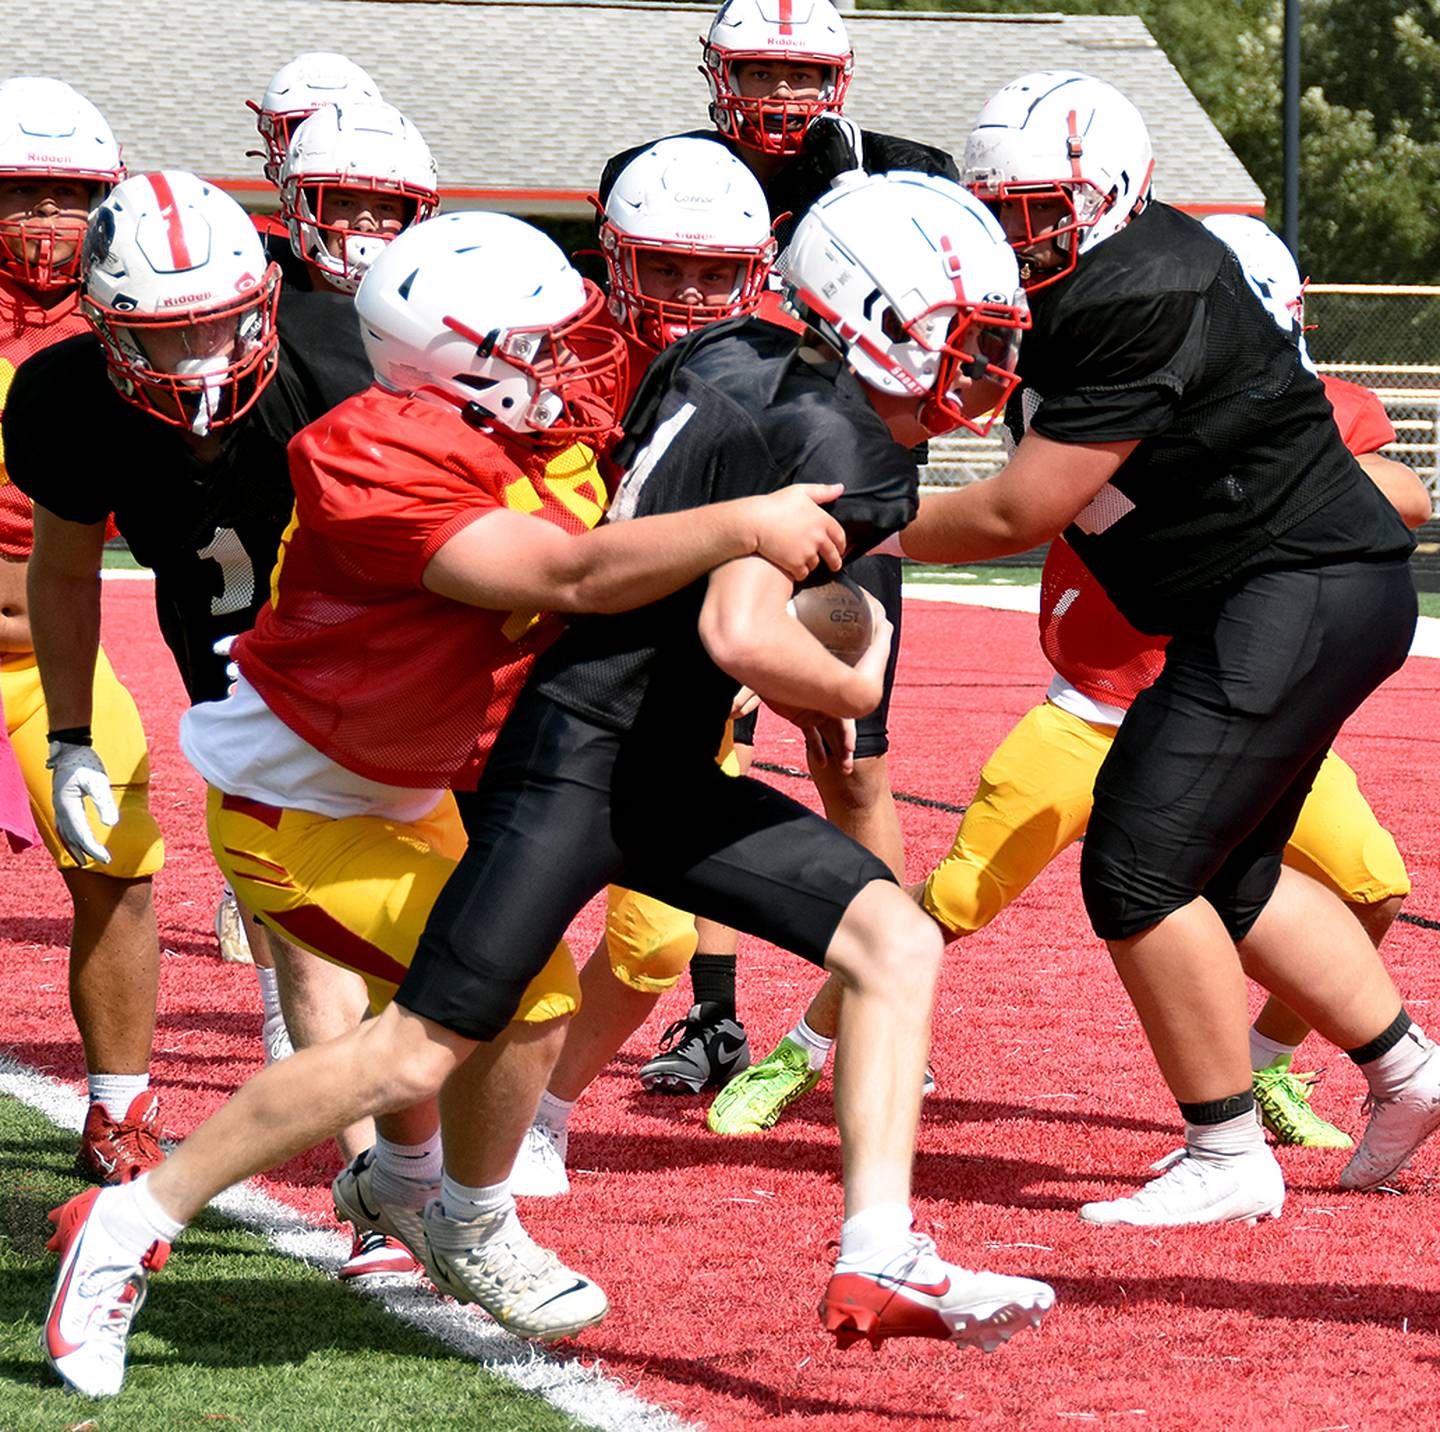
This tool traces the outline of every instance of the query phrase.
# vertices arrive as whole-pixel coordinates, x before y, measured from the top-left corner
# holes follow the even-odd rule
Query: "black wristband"
[[[46,735],[49,742],[89,747],[93,745],[91,728],[89,724],[81,726],[51,730]]]

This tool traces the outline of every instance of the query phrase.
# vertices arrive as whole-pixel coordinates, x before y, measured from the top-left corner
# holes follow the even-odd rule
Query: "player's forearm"
[[[923,563],[954,564],[977,562],[1025,551],[1054,535],[1000,498],[992,486],[999,478],[991,478],[956,491],[923,494],[916,519],[898,535],[904,557]]]
[[[101,585],[98,571],[88,578],[52,572],[33,560],[28,575],[28,600],[31,617],[31,634],[46,701],[49,730],[89,725],[91,720],[94,671],[99,646]]]
[[[756,551],[758,541],[751,507],[738,500],[680,513],[646,517],[603,526],[570,543],[563,569],[556,573],[556,599],[547,604],[555,611],[605,613],[631,610],[662,598],[693,583],[721,564]]]
[[[750,687],[768,702],[788,707],[820,711],[839,718],[856,718],[868,714],[878,703],[880,693],[864,671],[853,669],[831,655],[795,619],[784,613],[759,618],[755,612],[728,610],[707,601],[700,623],[700,636],[712,660],[742,685]]]
[[[1398,512],[1409,528],[1417,528],[1431,519],[1433,506],[1430,492],[1414,471],[1404,464],[1376,453],[1369,453],[1357,456],[1358,463]]]

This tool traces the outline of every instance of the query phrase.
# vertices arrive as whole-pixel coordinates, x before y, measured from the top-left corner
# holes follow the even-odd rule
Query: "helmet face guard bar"
[[[937,379],[922,412],[922,423],[937,435],[958,425],[979,436],[988,434],[1022,380],[1016,369],[1021,332],[1030,326],[1029,313],[1009,305],[980,305],[961,310],[945,340]],[[997,391],[987,394],[988,408],[978,416],[966,414],[962,383],[985,383]]]
[[[82,295],[82,308],[101,344],[112,381],[125,399],[168,425],[201,434],[235,422],[251,409],[273,376],[279,359],[276,313],[280,288],[280,269],[273,263],[252,291],[205,309],[159,314],[141,314],[103,305]],[[224,365],[184,374],[157,368],[145,347],[146,335],[182,333],[230,324],[235,343]]]
[[[708,73],[715,85],[714,111],[717,124],[723,115],[736,142],[766,154],[789,155],[800,153],[810,122],[823,115],[841,113],[850,79],[849,57],[843,62],[833,55],[728,51],[721,53],[707,46],[702,73]],[[815,100],[746,97],[738,94],[732,74],[736,63],[775,61],[796,64],[811,64],[829,72],[830,77]]]
[[[474,344],[481,358],[496,357],[525,377],[531,386],[531,401],[524,420],[539,438],[556,443],[584,442],[596,446],[618,430],[619,407],[626,389],[628,358],[624,337],[604,319],[604,297],[589,280],[585,280],[586,303],[561,323],[511,328],[482,334],[452,316],[442,319],[444,326]],[[487,384],[477,379],[476,394],[482,395]],[[484,409],[487,405],[477,396],[476,406]]]
[[[822,336],[845,352],[852,345],[883,370],[908,393],[921,401],[918,418],[935,437],[961,426],[981,437],[989,432],[1021,380],[1015,368],[1020,333],[1031,325],[1028,312],[1012,305],[958,303],[933,305],[903,326],[907,340],[940,357],[934,381],[927,387],[869,336],[859,331],[810,290],[797,290],[795,297],[803,320],[820,319]],[[942,342],[937,347],[923,335],[923,321],[941,310],[953,308],[955,315]],[[964,388],[975,381],[989,384],[997,391],[986,394],[988,404],[981,415],[968,415],[965,410]]]
[[[624,310],[623,325],[632,336],[654,348],[663,348],[707,323],[754,312],[763,297],[774,254],[773,238],[757,246],[645,239],[625,234],[608,222],[602,225],[601,240],[609,274],[612,297],[619,299]],[[637,263],[641,254],[711,259],[736,266],[736,279],[729,297],[721,302],[692,304],[658,298],[643,292]]]
[[[41,292],[50,292],[78,285],[81,278],[86,221],[63,218],[37,218],[32,215],[0,220],[0,270],[30,289]],[[73,247],[71,253],[63,259],[56,259],[56,251],[68,243]]]

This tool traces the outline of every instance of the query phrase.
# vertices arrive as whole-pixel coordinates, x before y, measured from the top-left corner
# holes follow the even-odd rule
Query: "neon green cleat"
[[[707,1114],[707,1126],[718,1135],[742,1135],[756,1133],[773,1126],[786,1108],[814,1088],[821,1078],[821,1071],[811,1070],[805,1049],[787,1036],[762,1060],[735,1077],[717,1094]]]
[[[1290,1071],[1291,1056],[1281,1054],[1265,1068],[1252,1072],[1253,1093],[1265,1128],[1271,1132],[1279,1144],[1320,1148],[1347,1149],[1353,1147],[1353,1139],[1340,1129],[1317,1116],[1308,1106],[1311,1094],[1320,1077],[1319,1073],[1297,1074]]]

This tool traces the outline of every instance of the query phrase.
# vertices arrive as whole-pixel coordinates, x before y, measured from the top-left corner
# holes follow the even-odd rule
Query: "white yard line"
[[[646,1403],[608,1375],[599,1363],[588,1365],[549,1357],[535,1345],[510,1335],[478,1312],[443,1298],[418,1280],[363,1280],[350,1286],[376,1300],[393,1316],[431,1336],[487,1371],[542,1399],[586,1426],[609,1432],[700,1432],[699,1425],[685,1422],[667,1410]],[[350,1252],[350,1241],[337,1233],[315,1227],[289,1206],[248,1185],[238,1185],[210,1205],[215,1211],[263,1236],[274,1249],[333,1275]],[[0,1052],[0,1090],[38,1111],[60,1128],[78,1134],[86,1112],[86,1100],[67,1086]]]

